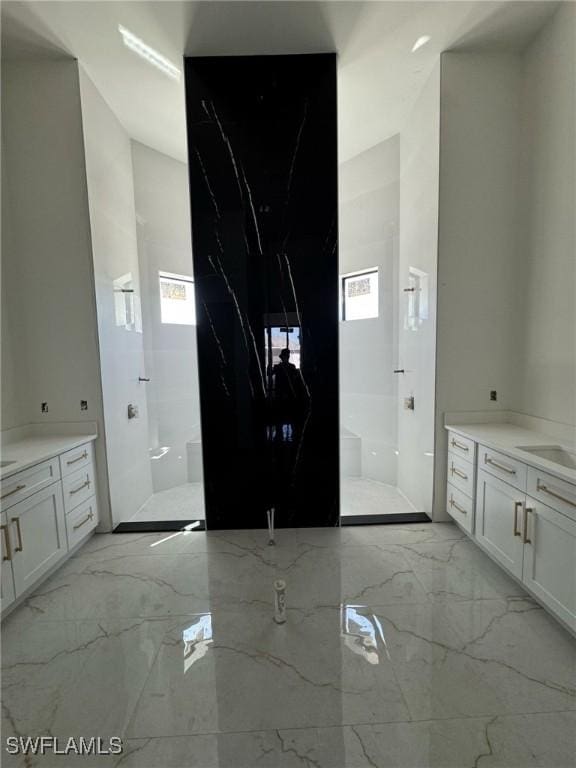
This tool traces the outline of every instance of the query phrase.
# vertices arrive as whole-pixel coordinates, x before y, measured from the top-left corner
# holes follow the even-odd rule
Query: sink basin
[[[11,465],[15,463],[15,461],[6,460],[4,461],[0,461],[0,468],[4,468]]]
[[[519,449],[527,452],[549,461],[571,469],[576,469],[576,453],[561,447],[562,446],[517,446]]]

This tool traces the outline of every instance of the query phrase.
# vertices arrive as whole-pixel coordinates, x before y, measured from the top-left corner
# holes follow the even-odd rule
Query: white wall
[[[21,353],[24,345],[24,319],[18,311],[19,298],[15,289],[19,282],[19,260],[14,238],[12,218],[12,198],[9,182],[5,135],[7,121],[11,121],[11,115],[3,103],[2,107],[4,128],[2,142],[2,212],[2,253],[0,295],[1,321],[1,348],[0,379],[1,413],[0,429],[8,429],[28,423],[28,382],[30,377],[27,372],[25,356]],[[3,79],[2,87],[3,97],[7,94],[8,90]],[[10,74],[3,68],[4,79]]]
[[[398,284],[398,368],[406,370],[398,376],[398,487],[418,511],[432,512],[434,449],[437,249],[438,231],[439,115],[439,67],[437,65],[423,88],[400,135],[400,242]],[[410,270],[416,271],[420,289],[416,294],[420,307],[416,316],[409,304],[411,294],[404,290],[410,287]],[[408,397],[414,397],[414,410],[405,410],[404,401]]]
[[[576,6],[564,2],[523,53],[506,55],[487,52],[446,53],[442,56],[441,113],[437,409],[437,456],[435,509],[439,518],[444,515],[446,435],[442,425],[445,412],[510,410],[570,425],[576,424],[576,313],[575,180]],[[496,404],[488,400],[491,388],[499,392]]]
[[[524,293],[520,308],[523,325],[520,362],[516,383],[515,411],[576,426],[576,246],[575,233],[576,211],[576,4],[564,3],[527,50],[523,60],[522,117],[522,162],[523,218],[520,230]]]
[[[138,378],[145,375],[143,343],[141,328],[139,271],[134,200],[131,148],[128,136],[85,72],[80,68],[80,81],[95,282],[106,438],[112,515],[115,523],[126,520],[132,516],[152,493],[152,487],[148,446],[148,422],[145,384],[139,383]],[[119,294],[115,292],[115,281],[131,274],[135,305],[136,328],[128,328],[117,321],[114,304]],[[139,407],[139,418],[129,420],[127,414],[128,403]]]
[[[97,421],[100,436],[103,432],[102,408],[91,257],[91,249],[77,61],[37,59],[2,62],[3,177],[2,386],[2,428],[37,422],[68,422]],[[99,505],[104,528],[108,522],[108,491],[106,486],[104,441],[102,436],[96,446],[99,471]],[[48,402],[49,413],[41,414],[41,402]],[[80,410],[80,400],[88,400],[88,411]]]
[[[132,147],[139,256],[142,291],[142,306],[146,371],[151,380],[148,386],[149,448],[168,447],[169,451],[151,463],[154,492],[188,482],[186,442],[200,437],[200,415],[196,336],[196,326],[186,325],[162,324],[161,319],[158,273],[164,271],[192,277],[192,254],[188,173],[187,165],[134,141]]]
[[[362,476],[391,484],[396,484],[397,398],[397,380],[392,372],[396,361],[396,339],[399,194],[399,136],[394,136],[339,166],[339,274],[379,266],[379,318],[340,322],[340,424],[361,438],[362,450],[361,454]]]

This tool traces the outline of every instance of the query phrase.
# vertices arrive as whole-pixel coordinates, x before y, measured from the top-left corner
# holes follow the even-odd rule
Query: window
[[[160,301],[161,305],[161,322],[165,324],[196,325],[194,283],[192,277],[173,274],[165,272],[159,272]]]
[[[343,275],[341,279],[342,301],[342,321],[373,318],[378,318],[378,268],[373,268],[365,271]]]

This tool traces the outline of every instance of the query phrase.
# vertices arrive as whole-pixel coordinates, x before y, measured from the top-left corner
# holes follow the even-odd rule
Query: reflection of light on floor
[[[170,451],[170,447],[164,446],[154,449],[154,453],[150,455],[150,459],[153,460],[158,460],[168,453]]]
[[[382,626],[376,615],[370,614],[367,606],[341,605],[341,632],[345,645],[354,653],[363,657],[372,665],[378,664],[380,660],[379,643],[381,644],[386,656],[390,660],[389,654]]]
[[[212,621],[210,612],[205,614],[198,614],[198,620],[185,629],[182,634],[184,646],[184,675],[190,669],[193,664],[205,656],[207,652],[209,644],[212,643]]]
[[[192,523],[188,524],[181,529],[181,531],[176,532],[158,541],[152,543],[150,546],[152,548],[168,541],[176,537],[180,536],[185,535],[190,531],[200,526],[200,521],[195,521]]]

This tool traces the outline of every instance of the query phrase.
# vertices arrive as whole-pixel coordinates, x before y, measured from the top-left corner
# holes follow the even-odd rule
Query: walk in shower
[[[438,177],[438,75],[436,71],[426,85],[402,131],[339,164],[340,379],[340,431],[341,515],[344,522],[363,522],[422,518],[432,511],[434,441],[434,426]]]
[[[100,344],[103,357],[103,384],[107,433],[107,445],[113,520],[120,530],[145,530],[149,527],[169,528],[204,520],[204,500],[196,335],[196,311],[190,228],[190,215],[187,164],[131,140],[129,161],[132,179],[124,178],[126,196],[134,199],[132,232],[125,231],[124,260],[107,264],[95,259],[96,286],[100,302]],[[118,419],[123,426],[122,440],[113,439]],[[113,315],[105,309],[109,295],[113,296]]]
[[[194,161],[184,162],[132,140],[129,144],[130,179],[123,177],[123,195],[133,199],[133,228],[113,261],[105,262],[106,248],[95,259],[111,499],[114,525],[135,529],[179,527],[207,519],[207,527],[265,527],[267,507],[277,506],[277,525],[315,525],[409,519],[432,512],[438,188],[437,81],[430,80],[430,98],[414,105],[414,118],[400,132],[354,156],[339,160],[338,171],[338,208],[326,206],[322,223],[300,173],[307,169],[303,153],[318,160],[303,128],[311,129],[310,104],[295,90],[292,121],[279,120],[287,134],[280,144],[277,133],[263,155],[261,143],[253,147],[240,132],[231,138],[212,110],[208,116],[200,98],[194,121]],[[264,155],[278,166],[276,195],[267,176],[258,188]],[[285,220],[288,213],[307,226],[297,238]],[[288,181],[292,210],[275,209],[268,201],[285,200]],[[191,218],[201,236],[193,259]],[[244,179],[231,159],[245,153]],[[216,517],[206,514],[206,500],[211,494]],[[199,367],[199,340],[204,344],[203,374]],[[307,389],[316,376],[315,390]]]

